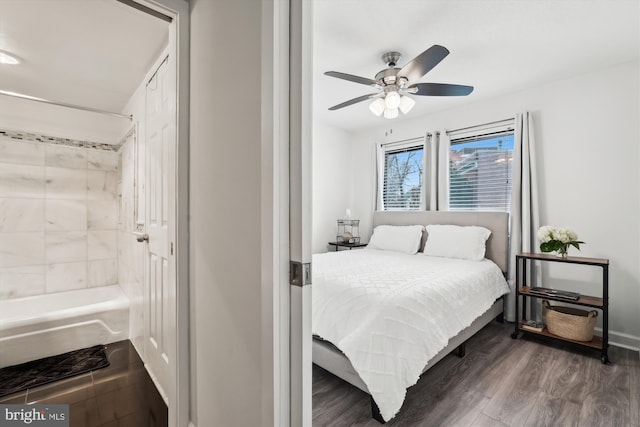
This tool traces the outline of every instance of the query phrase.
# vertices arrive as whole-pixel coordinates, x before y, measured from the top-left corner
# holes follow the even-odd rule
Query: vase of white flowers
[[[537,233],[537,236],[540,241],[540,250],[543,252],[556,252],[559,257],[566,258],[568,255],[568,250],[571,245],[580,251],[580,244],[584,244],[584,241],[579,241],[576,233],[568,228],[563,227],[541,226]]]

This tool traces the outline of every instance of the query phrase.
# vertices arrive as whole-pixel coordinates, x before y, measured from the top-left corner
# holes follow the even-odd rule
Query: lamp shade
[[[393,119],[399,116],[399,110],[396,108],[391,109],[389,108],[385,108],[384,113],[384,118],[389,119]]]
[[[379,116],[384,112],[385,108],[385,103],[383,99],[381,98],[376,98],[369,106],[371,112],[377,116]]]
[[[397,109],[399,106],[401,101],[400,96],[398,92],[392,91],[393,92],[388,92],[385,97],[385,105],[387,109]]]
[[[406,114],[412,109],[416,102],[411,97],[404,95],[400,98],[399,110],[404,114]]]

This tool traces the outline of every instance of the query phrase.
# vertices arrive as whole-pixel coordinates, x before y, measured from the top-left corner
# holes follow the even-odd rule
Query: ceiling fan
[[[467,96],[475,89],[471,86],[435,83],[414,83],[441,62],[449,53],[448,49],[439,45],[433,45],[401,68],[396,67],[401,56],[400,52],[387,52],[382,55],[382,59],[389,67],[377,73],[373,79],[366,78],[334,71],[324,72],[325,75],[350,81],[374,87],[378,92],[365,95],[346,101],[329,108],[331,112],[370,99],[376,99],[370,105],[370,110],[377,116],[383,115],[388,119],[396,118],[400,111],[404,114],[408,113],[415,104],[415,100],[408,95],[431,96]]]

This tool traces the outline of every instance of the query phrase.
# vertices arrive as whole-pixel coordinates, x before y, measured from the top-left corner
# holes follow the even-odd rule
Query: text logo
[[[39,427],[69,427],[69,405],[65,404],[41,404],[27,405],[5,404],[0,404],[0,427],[30,426]]]

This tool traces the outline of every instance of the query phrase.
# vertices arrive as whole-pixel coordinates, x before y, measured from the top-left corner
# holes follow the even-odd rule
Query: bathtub
[[[0,368],[99,344],[106,344],[128,338],[129,320],[129,300],[118,285],[113,285],[0,301]]]

